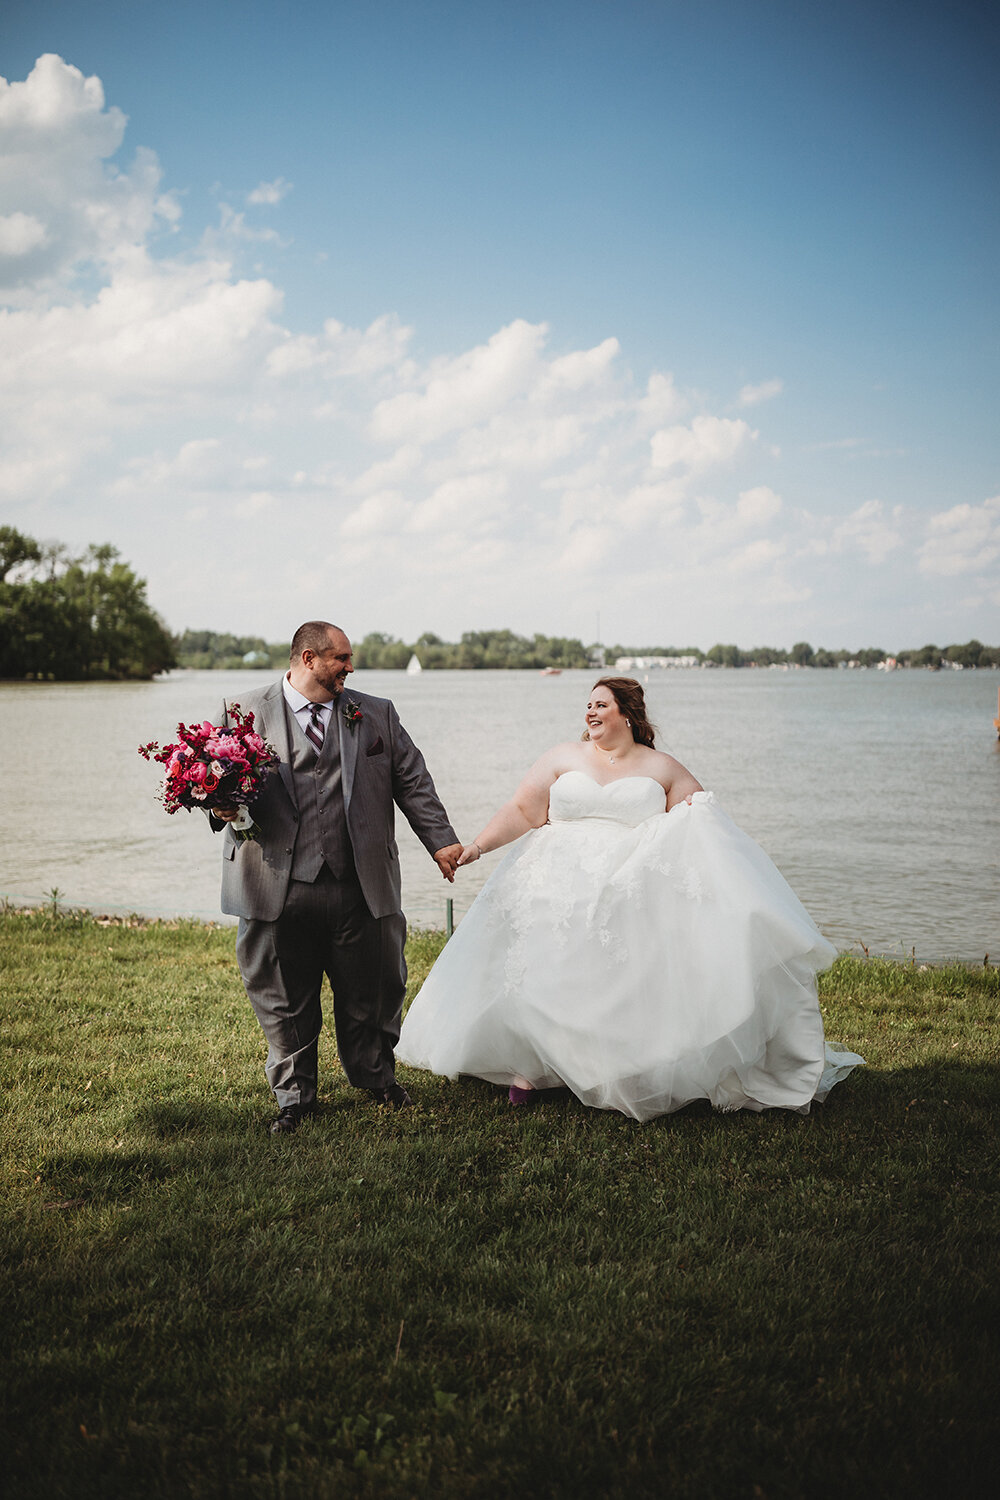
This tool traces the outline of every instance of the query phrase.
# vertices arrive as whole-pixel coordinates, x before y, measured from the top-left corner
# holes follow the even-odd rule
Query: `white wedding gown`
[[[495,870],[439,958],[404,1020],[396,1060],[449,1077],[471,1074],[505,1087],[519,1077],[539,1088],[566,1086],[584,1103],[644,1120],[704,1098],[721,1110],[781,1107],[804,1111],[864,1059],[825,1045],[814,976],[837,956],[765,852],[703,791],[665,813],[665,791],[651,778],[632,775],[602,786],[578,770],[560,775],[550,791],[549,823],[520,839]]]

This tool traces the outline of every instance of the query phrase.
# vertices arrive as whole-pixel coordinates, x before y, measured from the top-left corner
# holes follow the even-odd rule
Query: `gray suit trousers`
[[[399,1035],[406,980],[404,950],[406,926],[402,912],[372,918],[355,876],[337,880],[325,867],[315,883],[291,880],[282,913],[273,921],[240,918],[235,950],[244,984],[268,1044],[266,1075],[280,1109],[293,1104],[308,1111],[315,1105],[318,1071],[318,1041],[322,1023],[321,990],[325,974],[331,984],[338,1051],[349,1082],[358,1088],[385,1089],[394,1079],[393,1051]]]

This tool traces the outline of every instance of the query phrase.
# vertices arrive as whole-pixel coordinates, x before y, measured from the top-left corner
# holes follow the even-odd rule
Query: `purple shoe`
[[[515,1085],[511,1085],[508,1094],[509,1102],[513,1105],[522,1105],[531,1101],[536,1097],[537,1091],[532,1088],[523,1089]]]

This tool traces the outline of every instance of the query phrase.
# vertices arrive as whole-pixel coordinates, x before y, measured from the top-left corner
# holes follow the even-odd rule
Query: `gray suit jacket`
[[[421,754],[403,728],[392,702],[346,689],[334,707],[340,717],[341,775],[346,821],[361,889],[374,917],[398,913],[401,905],[398,851],[394,835],[394,805],[398,805],[429,853],[458,842]],[[260,831],[254,840],[240,843],[227,826],[223,851],[222,912],[242,917],[275,921],[284,907],[299,819],[290,767],[291,753],[282,685],[280,680],[263,689],[250,690],[232,699],[243,713],[253,711],[256,731],[277,750],[281,763],[251,811]],[[348,699],[361,709],[362,719],[351,728],[341,718]],[[229,723],[227,703],[220,723]]]

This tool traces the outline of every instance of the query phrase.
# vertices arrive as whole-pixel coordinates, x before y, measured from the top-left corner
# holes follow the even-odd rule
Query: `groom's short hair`
[[[306,622],[299,626],[293,636],[290,649],[290,661],[294,662],[301,657],[304,650],[308,649],[320,655],[330,648],[330,632],[341,628],[326,621],[315,620]]]

